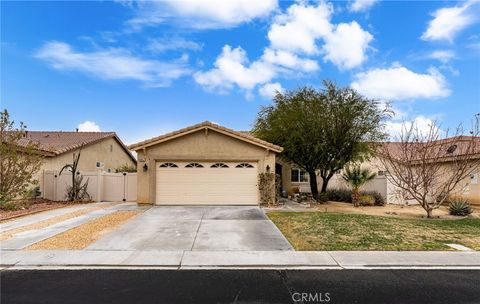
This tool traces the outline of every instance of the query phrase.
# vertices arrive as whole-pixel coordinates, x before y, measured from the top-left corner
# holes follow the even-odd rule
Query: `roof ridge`
[[[146,145],[150,144],[162,139],[166,139],[175,135],[183,133],[200,128],[205,127],[212,127],[222,131],[228,132],[245,139],[251,140],[257,143],[271,148],[277,150],[283,150],[280,146],[273,144],[258,138],[252,135],[242,133],[234,130],[209,121],[204,121],[199,123],[179,129],[175,131],[165,133],[161,135],[130,145],[128,149],[134,149]]]
[[[113,133],[117,133],[114,131],[66,131],[60,130],[48,131],[30,130],[26,129],[28,130],[23,130],[29,132],[42,133],[87,133],[100,134]]]

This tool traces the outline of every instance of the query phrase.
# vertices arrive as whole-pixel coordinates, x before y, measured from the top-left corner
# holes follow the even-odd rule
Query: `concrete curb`
[[[0,251],[0,267],[4,267],[9,269],[62,267],[85,268],[99,267],[122,268],[130,268],[211,269],[293,269],[423,269],[427,268],[436,269],[480,269],[480,252],[363,252],[359,251],[347,252],[336,251],[332,252],[261,251],[218,251],[214,252],[200,251],[117,251],[83,250],[29,251],[4,250]]]

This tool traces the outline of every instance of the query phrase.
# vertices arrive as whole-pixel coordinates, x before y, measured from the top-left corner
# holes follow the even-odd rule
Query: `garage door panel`
[[[199,204],[218,205],[255,205],[258,201],[257,172],[257,166],[255,162],[250,163],[254,168],[236,168],[239,162],[221,162],[229,167],[227,168],[211,168],[211,166],[217,162],[198,162],[204,168],[188,168],[184,167],[191,162],[176,162],[177,167],[164,168],[159,166],[162,163],[157,163],[156,180],[156,203],[164,205],[186,204],[191,205]]]

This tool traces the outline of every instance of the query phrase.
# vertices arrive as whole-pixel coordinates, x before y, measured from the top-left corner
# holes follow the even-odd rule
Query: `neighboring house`
[[[366,191],[377,191],[386,199],[387,203],[397,204],[414,203],[400,190],[391,183],[386,177],[386,171],[378,157],[374,157],[360,165],[363,167],[368,168],[373,172],[377,173],[376,178],[365,185],[362,189]],[[276,172],[281,172],[282,188],[287,194],[291,195],[298,190],[301,192],[311,192],[308,173],[291,163],[277,157]],[[475,172],[461,182],[455,191],[455,196],[465,199],[474,204],[480,204],[480,167]],[[455,170],[452,160],[452,153],[464,155],[462,145],[465,141],[466,137],[456,137],[442,140],[442,147],[445,147],[445,156],[436,160],[443,163],[448,170]],[[349,185],[345,182],[341,176],[341,172],[339,172],[329,181],[328,188],[345,188],[349,189]],[[480,142],[475,152],[467,154],[472,160],[480,158]],[[448,153],[447,149],[455,145],[454,152]],[[322,182],[321,178],[317,178],[317,182],[320,190]],[[393,147],[398,146],[398,143],[388,143]],[[445,145],[445,142],[452,142],[452,145]]]
[[[99,170],[109,172],[115,172],[115,169],[125,165],[136,167],[136,159],[118,137],[115,132],[76,132],[54,131],[26,131],[23,137],[18,144],[24,147],[29,141],[38,144],[37,151],[45,157],[41,168],[35,177],[39,182],[39,186],[43,191],[43,174],[44,170],[55,170],[59,171],[65,164],[73,162],[73,157],[82,147],[80,160],[78,166],[78,171],[95,171]]]
[[[137,176],[138,180],[137,203],[164,205],[255,205],[259,204],[259,196],[258,179],[259,173],[274,172],[275,168],[276,155],[281,152],[282,148],[244,133],[236,131],[208,122],[205,122],[131,145],[129,149],[136,151],[138,156]]]

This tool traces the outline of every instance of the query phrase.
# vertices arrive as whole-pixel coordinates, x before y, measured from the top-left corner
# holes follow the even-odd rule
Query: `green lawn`
[[[437,219],[404,219],[365,215],[332,213],[308,212],[272,212],[267,215],[279,228],[296,250],[312,251],[325,250],[454,250],[444,244],[449,243],[461,244],[476,250],[480,250],[480,219],[441,220]]]

